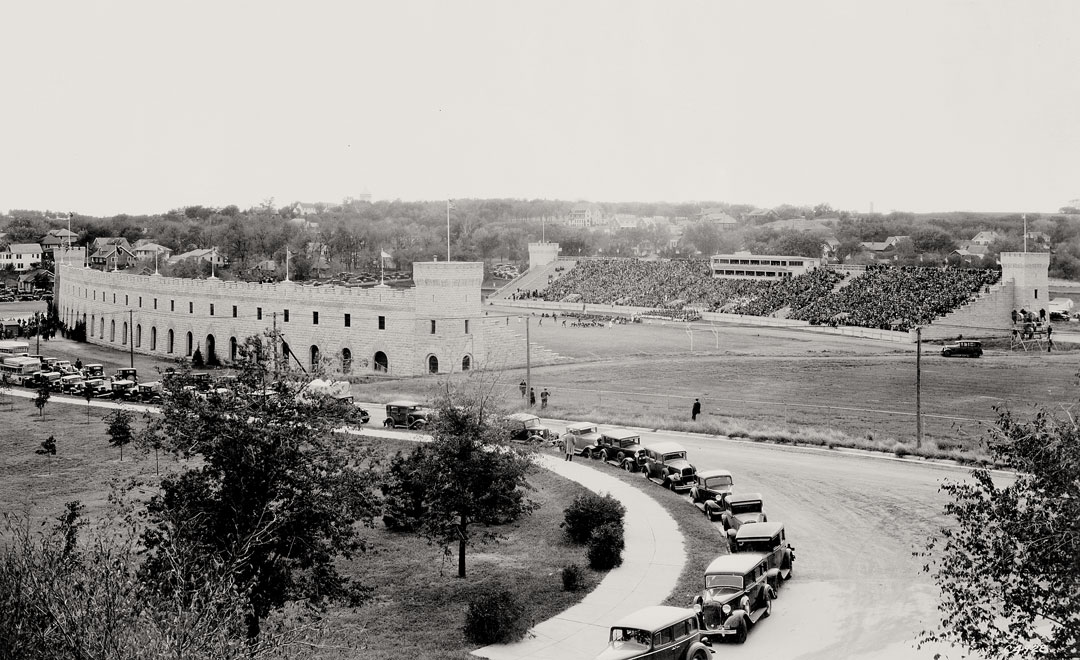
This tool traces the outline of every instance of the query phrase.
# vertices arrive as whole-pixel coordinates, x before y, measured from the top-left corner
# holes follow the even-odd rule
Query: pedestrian
[[[696,398],[692,407],[692,421],[696,421],[697,416],[701,413],[701,405],[699,399]]]
[[[75,366],[76,370],[81,371],[82,369],[82,364],[81,359],[77,359],[74,366]]]
[[[1047,352],[1050,353],[1053,347],[1052,334],[1052,326],[1048,325],[1046,330],[1047,342]]]
[[[568,433],[564,435],[564,442],[565,460],[572,462],[575,451],[575,436]]]
[[[520,384],[519,383],[519,388],[521,395],[522,398],[524,399],[526,395],[527,388],[527,384],[525,380],[522,380]]]
[[[541,393],[541,409],[546,409],[548,402],[549,396],[549,392],[545,386]]]
[[[534,388],[529,388],[529,407],[535,406],[536,400],[536,394]]]

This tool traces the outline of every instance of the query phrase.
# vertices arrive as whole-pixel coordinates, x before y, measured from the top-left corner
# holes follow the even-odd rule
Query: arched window
[[[186,356],[191,357],[193,353],[193,334],[189,330],[186,334]]]
[[[140,349],[141,345],[141,324],[136,324],[135,333],[135,347]]]
[[[313,372],[317,371],[319,363],[320,357],[320,348],[316,345],[311,345],[309,351],[309,356],[310,370]]]
[[[90,323],[88,327],[88,332],[90,337],[93,337],[96,323],[96,315],[91,315],[91,319]],[[84,321],[85,323],[85,318]]]
[[[174,331],[171,329],[169,329],[167,335],[167,353],[174,353]]]
[[[111,342],[115,342],[115,320],[110,320],[110,332],[109,337]]]
[[[428,357],[427,363],[428,373],[438,373],[439,367],[439,363],[437,358],[434,354]]]
[[[99,338],[103,340],[105,336],[105,320],[103,317],[100,321],[100,327]]]
[[[377,351],[374,355],[373,361],[374,365],[374,370],[378,372],[388,372],[388,359],[385,353],[381,351]]]
[[[237,359],[238,349],[237,341],[235,337],[230,337],[229,344],[230,342],[230,361],[234,363]]]
[[[150,335],[150,350],[152,351],[156,350],[156,327],[151,326]]]
[[[342,361],[342,371],[345,375],[351,373],[352,359],[351,350],[347,348],[343,348],[341,357]]]
[[[462,360],[462,371],[466,371],[470,370],[471,366],[471,356],[465,355]]]
[[[128,339],[128,325],[126,321],[122,325],[122,344],[126,346]]]

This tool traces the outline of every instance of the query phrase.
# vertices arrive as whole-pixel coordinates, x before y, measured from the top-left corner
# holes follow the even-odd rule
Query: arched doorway
[[[191,357],[193,353],[193,347],[194,349],[193,340],[193,334],[190,330],[186,334],[186,356]]]
[[[208,365],[218,365],[218,360],[216,354],[216,342],[213,335],[207,335],[205,342],[206,348],[204,357]]]
[[[104,316],[100,321],[100,325],[99,338],[103,340],[105,336],[105,321]]]
[[[122,339],[121,343],[124,345],[127,345],[128,339],[128,324],[125,320],[122,325]]]
[[[429,373],[438,373],[439,368],[439,364],[438,359],[435,355],[430,355],[427,360],[427,367]]]
[[[315,372],[318,370],[320,358],[320,348],[316,345],[311,345],[309,349],[309,363],[311,372]]]
[[[171,329],[169,329],[167,335],[167,353],[174,353],[174,331]]]
[[[237,360],[238,348],[237,341],[235,337],[230,337],[229,343],[230,345],[229,356],[230,354],[230,362],[234,362]]]
[[[342,371],[345,375],[351,373],[352,359],[351,350],[347,348],[343,348],[341,356],[342,364]]]
[[[96,315],[91,315],[91,319],[90,323],[88,327],[88,333],[90,337],[93,337],[96,323]]]
[[[388,359],[385,353],[381,351],[375,353],[373,360],[374,366],[374,370],[378,372],[388,372]]]
[[[151,326],[150,335],[150,350],[152,351],[156,350],[156,327]]]
[[[109,338],[110,342],[115,342],[115,320],[110,320],[110,329]]]
[[[462,360],[462,371],[467,371],[471,369],[471,356],[465,355]]]

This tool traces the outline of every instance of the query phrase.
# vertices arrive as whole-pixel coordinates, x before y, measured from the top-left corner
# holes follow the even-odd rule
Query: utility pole
[[[274,363],[275,381],[277,381],[278,373],[278,351],[276,331],[277,326],[276,321],[277,314],[276,311],[272,313],[273,323],[272,327],[273,329],[272,336]]]
[[[40,345],[41,323],[39,318],[41,313],[35,311],[35,324],[36,346],[36,354],[40,355]]]
[[[921,448],[923,434],[921,414],[921,327],[916,327],[916,340],[917,344],[916,361],[916,447]]]
[[[133,310],[129,310],[129,331],[128,338],[130,363],[129,366],[134,369],[134,335],[135,331],[133,321]]]
[[[526,392],[525,394],[527,402],[531,401],[530,396],[532,388],[531,383],[531,368],[530,339],[530,317],[525,315],[526,329]]]

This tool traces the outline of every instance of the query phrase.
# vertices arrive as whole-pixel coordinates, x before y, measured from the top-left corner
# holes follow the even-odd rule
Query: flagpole
[[[447,261],[450,262],[450,215],[451,203],[448,197],[447,204]]]
[[[384,286],[384,268],[385,262],[384,251],[380,245],[380,286]]]

